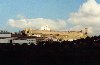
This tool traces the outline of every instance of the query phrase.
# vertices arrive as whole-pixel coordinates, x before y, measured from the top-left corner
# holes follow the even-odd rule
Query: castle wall
[[[42,36],[43,37],[50,37],[50,36],[55,38],[65,40],[72,39],[76,39],[85,38],[86,36],[83,32],[79,31],[55,31],[41,30],[34,30],[30,29],[32,30],[28,29],[24,32],[28,35],[31,36],[33,35],[31,34],[38,34]],[[28,31],[28,32],[27,33],[27,31]]]

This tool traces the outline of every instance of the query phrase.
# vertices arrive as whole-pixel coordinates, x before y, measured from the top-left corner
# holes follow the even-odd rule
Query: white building
[[[0,38],[10,38],[11,37],[11,33],[6,31],[1,31],[0,29]]]
[[[6,31],[0,30],[0,43],[10,43],[11,33]]]
[[[68,39],[68,41],[74,41],[74,39]]]
[[[34,34],[31,36],[40,37],[41,37],[41,34]]]
[[[10,43],[10,40],[6,39],[0,39],[0,43]]]
[[[34,38],[18,38],[17,40],[17,37],[12,37],[11,33],[10,33],[6,31],[0,31],[0,43],[13,43],[11,44],[15,43],[24,44],[22,43],[32,44],[30,43],[36,44],[36,39]],[[37,36],[37,35],[36,34],[36,36]]]
[[[16,43],[23,44],[23,43],[32,44],[30,43],[36,44],[36,39],[16,39],[12,40],[12,43]]]
[[[11,34],[0,34],[0,37],[6,38],[10,38],[11,36]]]

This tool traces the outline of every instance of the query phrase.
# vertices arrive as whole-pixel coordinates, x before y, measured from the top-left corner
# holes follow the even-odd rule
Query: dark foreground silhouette
[[[11,43],[4,44],[0,44],[0,65],[99,65],[100,59],[100,36],[94,37],[87,37],[86,39],[82,39],[70,42],[66,41],[60,42],[46,41],[48,42],[38,42],[37,45],[32,44],[30,45],[25,44],[21,45],[17,44],[15,45],[9,44]]]

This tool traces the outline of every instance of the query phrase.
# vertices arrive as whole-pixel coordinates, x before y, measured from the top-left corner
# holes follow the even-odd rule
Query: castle
[[[80,31],[55,31],[50,29],[48,25],[44,26],[42,26],[40,30],[34,30],[31,28],[27,28],[22,31],[21,31],[17,33],[15,32],[16,33],[11,33],[6,31],[2,31],[1,29],[0,34],[0,43],[10,43],[14,44],[18,43],[21,44],[25,43],[29,44],[33,43],[36,44],[37,42],[44,41],[71,41],[76,40],[82,38],[86,38],[87,37],[87,33],[88,29],[86,27],[84,32],[83,30]]]
[[[50,39],[57,40],[66,40],[64,41],[68,40],[72,40],[70,39],[74,40],[82,38],[86,38],[87,36],[87,28],[85,28],[85,32],[81,31],[83,30],[79,31],[54,31],[49,28],[47,24],[46,26],[42,26],[40,30],[33,30],[32,28],[28,28],[24,29],[24,33],[28,36],[32,36],[41,37],[45,38],[46,40]]]

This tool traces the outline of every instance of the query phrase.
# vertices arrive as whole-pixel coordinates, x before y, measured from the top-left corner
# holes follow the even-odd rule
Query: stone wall
[[[55,38],[58,39],[66,40],[71,39],[77,39],[84,38],[88,35],[85,34],[81,31],[54,31],[42,30],[38,30],[26,29],[25,31],[25,35],[26,34],[29,36],[33,36],[31,35],[37,34],[41,35],[43,37],[50,37],[50,36]]]

